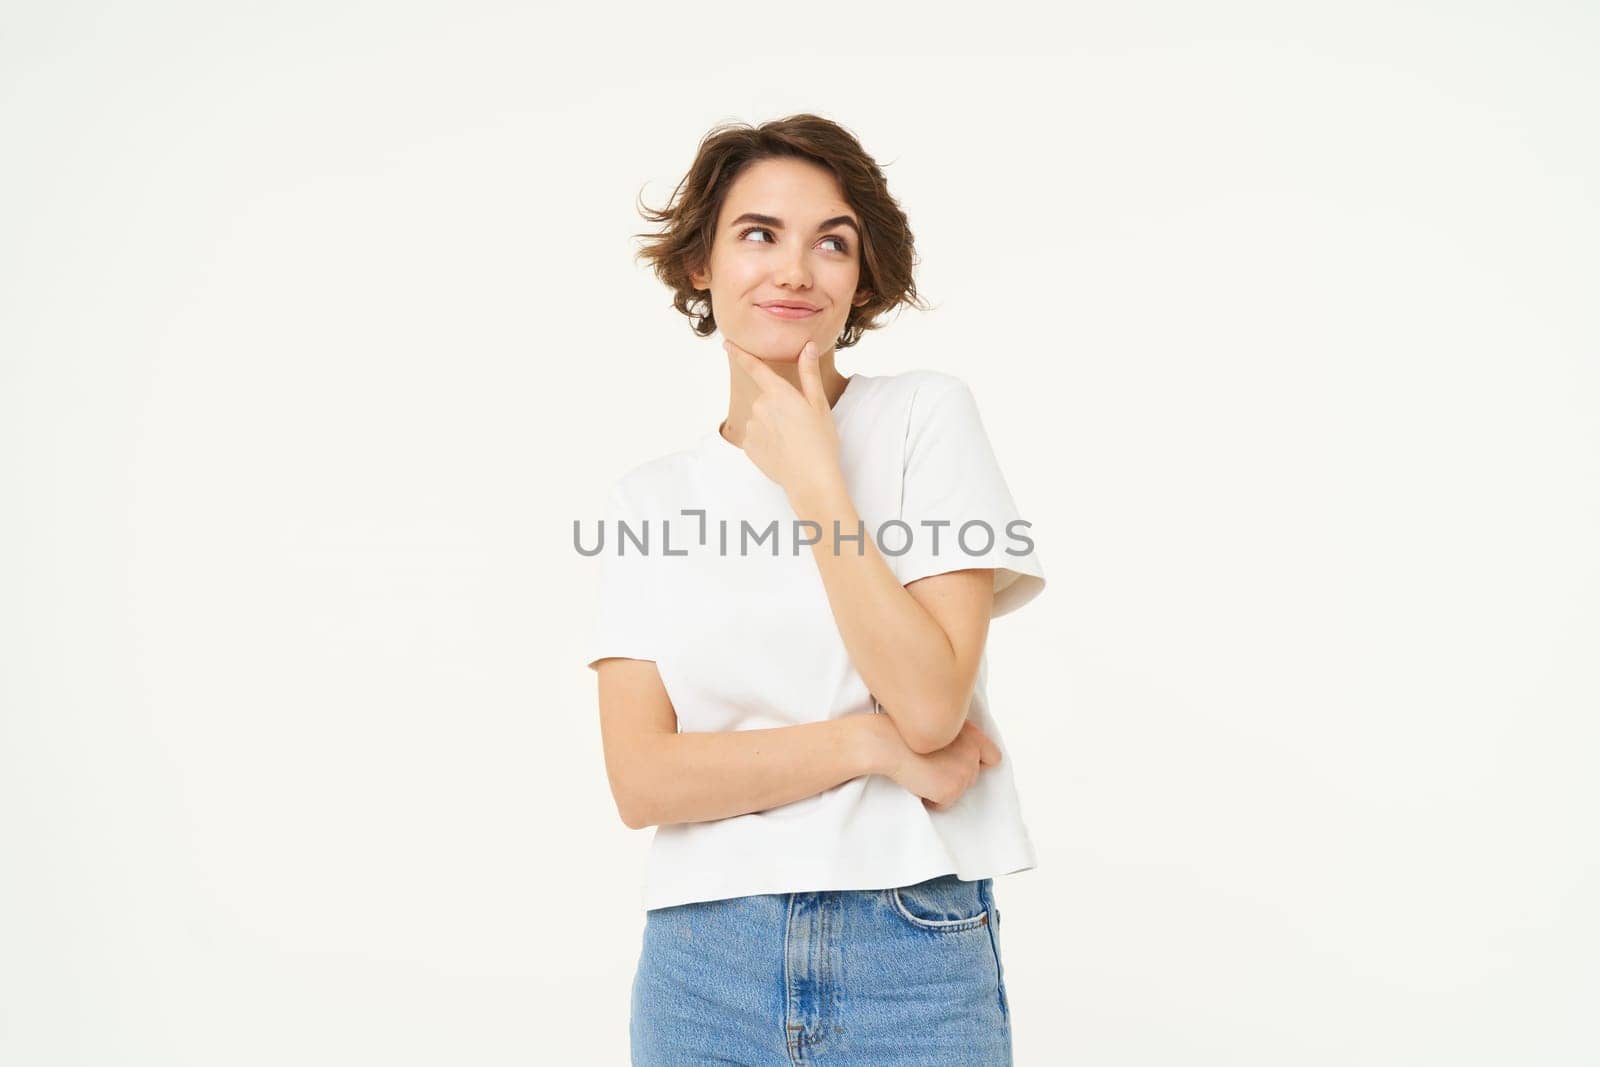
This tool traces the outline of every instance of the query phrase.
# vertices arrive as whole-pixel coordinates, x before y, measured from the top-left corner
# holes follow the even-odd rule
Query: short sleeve
[[[587,644],[588,666],[597,670],[598,660],[611,657],[653,660],[658,659],[659,621],[652,553],[660,548],[648,539],[646,524],[629,504],[620,486],[613,486],[608,497],[600,538],[598,596]]]
[[[924,383],[913,397],[905,451],[901,518],[910,529],[897,532],[910,546],[892,565],[903,585],[934,574],[973,568],[994,568],[993,619],[1015,610],[1042,593],[1046,581],[1029,523],[1020,514],[996,458],[970,388],[959,379],[946,377],[943,384]],[[880,538],[893,549],[901,542],[891,533]]]

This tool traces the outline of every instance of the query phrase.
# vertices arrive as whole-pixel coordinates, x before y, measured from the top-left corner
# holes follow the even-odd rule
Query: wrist
[[[900,740],[898,730],[887,715],[875,713],[860,713],[852,717],[859,720],[858,745],[859,764],[863,774],[892,777],[898,768],[901,752],[904,747]]]
[[[836,468],[818,480],[790,489],[787,493],[791,507],[800,519],[816,519],[820,515],[837,517],[851,505],[842,474]]]

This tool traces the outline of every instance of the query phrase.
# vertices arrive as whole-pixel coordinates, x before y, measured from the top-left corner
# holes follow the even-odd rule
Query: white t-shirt
[[[682,732],[758,729],[814,722],[860,712],[883,713],[849,659],[809,543],[831,551],[833,532],[799,522],[784,492],[739,448],[713,428],[690,447],[641,464],[618,479],[609,492],[600,567],[600,599],[590,636],[590,667],[606,656],[654,660]],[[800,801],[734,817],[655,827],[641,896],[645,909],[752,894],[899,887],[951,872],[968,881],[1029,869],[1037,862],[1019,807],[1010,758],[981,770],[974,785],[946,811],[930,811],[919,797],[883,775],[863,775]],[[839,436],[841,471],[866,531],[903,585],[929,575],[976,567],[995,568],[994,618],[1012,612],[1038,595],[1046,584],[1039,557],[995,458],[970,388],[954,375],[921,368],[888,376],[852,375],[832,411]],[[987,695],[987,654],[981,661],[968,716],[1006,753]],[[860,552],[852,530],[840,530],[840,552]]]

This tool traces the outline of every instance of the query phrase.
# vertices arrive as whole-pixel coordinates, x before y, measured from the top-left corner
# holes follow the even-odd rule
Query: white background
[[[696,340],[634,254],[637,198],[663,203],[710,126],[814,110],[857,132],[912,219],[930,313],[908,312],[839,358],[845,374],[932,366],[969,382],[1051,581],[1041,598],[991,631],[991,685],[1041,864],[996,884],[1020,1065],[1596,1064],[1600,986],[1600,679],[1600,418],[1596,10],[1582,3],[1089,5],[965,11],[498,6],[295,3],[10,6],[0,52],[0,1061],[15,1065],[623,1064],[646,843],[616,818],[601,763],[594,675],[581,662],[596,570],[572,548],[572,520],[596,520],[613,477],[714,427],[726,411],[726,363],[716,339]]]

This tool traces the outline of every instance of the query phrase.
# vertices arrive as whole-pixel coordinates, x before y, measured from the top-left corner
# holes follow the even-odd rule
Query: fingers
[[[745,373],[751,377],[763,391],[778,386],[789,388],[788,382],[770,368],[760,359],[726,339],[722,343],[724,348],[731,356]]]
[[[999,764],[1002,759],[1002,753],[998,747],[970,718],[963,723],[963,730],[969,730],[979,746],[979,761],[981,765],[990,766]]]
[[[825,389],[822,382],[820,366],[815,343],[809,340],[801,351],[799,362],[799,373],[803,393],[807,401],[820,412],[827,412],[829,407]]]

